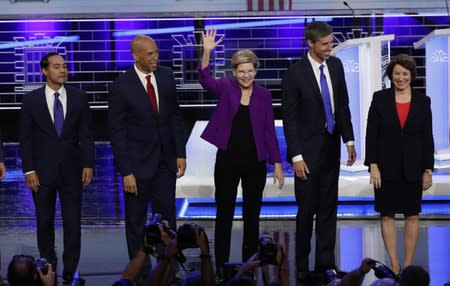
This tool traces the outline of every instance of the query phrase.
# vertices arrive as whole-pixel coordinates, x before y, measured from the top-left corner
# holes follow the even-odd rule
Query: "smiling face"
[[[251,87],[255,78],[256,72],[256,70],[253,63],[243,63],[238,65],[234,70],[233,68],[233,74],[236,78],[240,87],[243,89],[247,89]]]
[[[157,46],[153,39],[149,37],[143,36],[138,36],[133,40],[132,45],[132,54],[136,65],[139,70],[146,74],[147,74],[156,70],[159,58],[159,51]]]
[[[57,55],[56,55],[48,57],[48,61],[49,63],[47,67],[42,69],[43,74],[46,76],[47,82],[50,88],[54,90],[58,90],[67,80],[67,68],[64,60],[61,56]]]
[[[312,40],[308,40],[309,52],[312,58],[316,61],[320,63],[324,62],[326,60],[330,57],[332,48],[333,48],[333,35],[331,34],[323,37],[319,37],[314,43]]]
[[[392,82],[396,90],[402,91],[410,87],[411,79],[411,71],[398,64],[396,64],[393,69],[392,74]]]

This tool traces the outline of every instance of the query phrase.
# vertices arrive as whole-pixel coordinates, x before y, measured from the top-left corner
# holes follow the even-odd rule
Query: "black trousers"
[[[334,253],[336,237],[337,211],[338,183],[340,165],[339,158],[339,138],[327,134],[323,134],[325,142],[321,149],[320,161],[315,169],[310,171],[306,181],[300,179],[295,176],[295,195],[298,208],[296,219],[296,262],[298,271],[309,271],[309,256],[311,248],[311,242],[314,214],[316,219],[315,232],[316,238],[315,271],[323,271],[335,266],[335,257]]]
[[[166,163],[161,159],[158,170],[152,178],[147,180],[141,180],[137,179],[137,196],[133,194],[125,193],[125,223],[128,252],[130,260],[141,250],[144,244],[144,231],[147,218],[148,204],[151,203],[152,214],[157,213],[161,214],[163,220],[167,220],[172,229],[176,229],[175,187],[176,185],[176,174],[172,171],[168,169]]]
[[[242,260],[245,261],[257,251],[259,236],[259,218],[262,201],[262,196],[266,180],[266,165],[265,161],[247,161],[241,158],[234,158],[224,151],[218,149],[216,159],[214,175],[215,185],[216,214],[215,225],[215,258],[216,268],[223,267],[224,263],[228,262],[230,254],[231,234],[238,187],[240,180],[242,186],[244,231],[242,249]]]
[[[63,222],[63,235],[64,239],[63,262],[64,267],[63,272],[73,274],[76,270],[79,262],[81,245],[81,211],[82,193],[81,176],[80,179],[80,184],[68,185],[61,184],[47,185],[41,184],[38,192],[33,192],[33,198],[36,210],[37,230],[37,240],[39,252],[41,257],[47,258],[56,271],[57,261],[57,257],[55,251],[55,232],[54,227],[56,196],[58,192],[61,205],[62,218]]]

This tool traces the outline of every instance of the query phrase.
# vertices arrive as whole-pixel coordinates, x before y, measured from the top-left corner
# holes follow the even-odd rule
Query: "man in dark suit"
[[[305,30],[305,36],[309,49],[307,56],[291,66],[282,79],[282,98],[284,131],[287,144],[287,152],[288,160],[292,162],[295,173],[295,191],[296,201],[299,207],[296,223],[296,260],[299,280],[303,279],[309,270],[309,255],[311,248],[310,240],[312,235],[314,214],[316,218],[316,242],[315,271],[322,272],[331,268],[336,268],[334,252],[336,236],[338,183],[340,164],[340,136],[347,145],[348,157],[347,165],[352,165],[356,159],[348,96],[343,67],[340,60],[330,55],[333,44],[332,28],[327,24],[322,22],[313,22]]]
[[[184,128],[178,104],[175,80],[171,69],[158,65],[159,54],[157,45],[153,39],[147,36],[136,36],[131,42],[131,52],[135,61],[134,66],[117,78],[110,90],[109,107],[109,120],[111,141],[116,163],[123,178],[125,197],[125,216],[127,244],[130,260],[134,257],[143,246],[148,203],[151,203],[152,213],[160,213],[163,219],[168,221],[170,226],[175,228],[176,211],[175,206],[175,191],[176,179],[183,176],[186,169]]]
[[[6,174],[6,168],[4,162],[3,148],[3,144],[1,130],[0,131],[0,180],[4,178]]]
[[[33,192],[33,197],[36,209],[37,225],[37,240],[40,256],[47,258],[56,271],[57,258],[55,251],[54,224],[56,193],[58,192],[61,204],[64,234],[63,271],[63,278],[66,283],[71,282],[79,261],[80,252],[82,190],[91,182],[93,175],[94,153],[94,146],[91,115],[86,94],[78,89],[65,85],[67,78],[67,69],[64,59],[56,53],[49,53],[41,59],[40,65],[43,73],[46,77],[46,85],[25,95],[22,102],[20,128],[20,145],[23,169],[27,185]]]

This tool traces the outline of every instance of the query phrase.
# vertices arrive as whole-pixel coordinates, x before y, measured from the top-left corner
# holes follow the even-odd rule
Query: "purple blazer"
[[[207,126],[200,137],[222,150],[226,150],[231,132],[232,122],[240,105],[241,94],[241,90],[236,79],[223,78],[215,79],[211,76],[210,67],[201,70],[201,64],[198,68],[200,84],[213,95],[218,98],[217,106],[212,115]],[[257,151],[258,160],[267,160],[270,164],[281,163],[281,158],[277,139],[275,134],[274,117],[272,107],[272,98],[269,90],[253,82],[253,89],[250,101],[249,107],[252,129]]]

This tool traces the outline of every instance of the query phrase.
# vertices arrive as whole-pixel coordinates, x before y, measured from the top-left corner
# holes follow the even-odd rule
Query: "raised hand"
[[[217,34],[217,30],[215,29],[210,29],[212,30],[208,30],[204,31],[202,36],[203,42],[203,49],[209,51],[213,50],[216,46],[222,42],[223,38],[223,37],[220,38],[216,41],[215,39]]]

